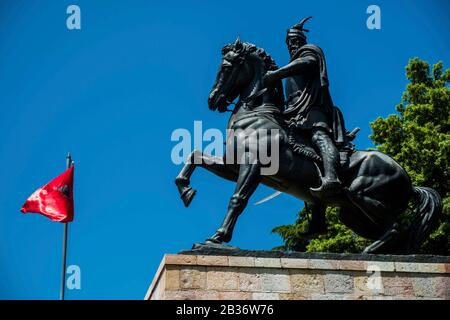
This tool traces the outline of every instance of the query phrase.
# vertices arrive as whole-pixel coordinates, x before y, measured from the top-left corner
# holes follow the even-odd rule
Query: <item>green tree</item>
[[[450,177],[450,90],[448,86],[450,79],[450,69],[444,70],[442,61],[434,64],[431,71],[428,63],[418,58],[410,59],[406,69],[406,76],[410,82],[402,96],[402,102],[396,106],[397,113],[384,118],[380,117],[371,123],[372,131],[371,139],[379,150],[390,155],[404,167],[410,176],[415,186],[427,186],[436,189],[443,198],[444,207],[439,226],[422,246],[422,252],[430,254],[450,255],[450,189],[449,185]],[[326,213],[328,226],[328,232],[310,241],[303,239],[298,235],[307,227],[309,213],[304,209],[299,212],[297,220],[293,225],[285,225],[274,228],[273,232],[279,234],[283,239],[283,245],[275,249],[299,251],[320,252],[361,252],[369,242],[356,235],[349,229],[340,223],[337,217],[337,209],[329,208]],[[409,215],[409,210],[404,217]]]

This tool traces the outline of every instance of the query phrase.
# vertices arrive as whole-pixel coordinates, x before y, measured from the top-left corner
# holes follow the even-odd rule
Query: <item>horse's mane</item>
[[[251,43],[245,42],[241,43],[242,47],[237,50],[235,43],[225,45],[222,49],[222,56],[231,51],[238,53],[254,54],[262,60],[265,64],[267,70],[277,70],[278,66],[276,65],[275,61],[264,49],[257,46]],[[281,81],[277,81],[275,90],[276,98],[276,103],[279,107],[284,108],[284,97],[282,83]]]
[[[260,58],[263,60],[266,66],[267,70],[274,70],[278,69],[278,67],[275,62],[273,58],[262,48],[260,48],[255,45],[251,43],[245,42],[242,43],[243,49],[239,51],[239,52],[254,53]],[[238,52],[236,49],[235,44],[235,43],[225,45],[222,49],[222,55],[224,55],[228,52],[231,51]]]

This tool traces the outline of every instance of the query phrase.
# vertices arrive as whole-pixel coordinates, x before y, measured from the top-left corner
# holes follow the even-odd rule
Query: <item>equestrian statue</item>
[[[325,209],[329,206],[339,207],[339,220],[360,236],[375,241],[365,249],[363,253],[404,254],[417,253],[420,246],[437,226],[437,222],[442,210],[442,202],[438,193],[430,188],[413,186],[407,173],[394,159],[379,151],[356,150],[352,142],[359,128],[350,132],[346,130],[342,112],[334,104],[330,94],[325,56],[321,48],[307,42],[304,25],[310,16],[287,30],[286,42],[291,59],[287,66],[279,67],[266,51],[252,44],[243,42],[238,38],[234,43],[223,46],[221,63],[207,104],[212,111],[227,112],[229,106],[234,104],[226,132],[240,132],[227,138],[225,156],[210,156],[196,149],[189,155],[181,171],[175,180],[184,205],[188,207],[197,191],[190,186],[190,179],[196,167],[201,167],[224,179],[236,182],[236,188],[230,200],[223,223],[204,245],[227,247],[224,243],[230,242],[237,219],[247,206],[249,199],[260,183],[304,201],[313,214],[307,229],[302,236],[311,238],[326,231]],[[274,141],[278,141],[278,170],[271,174],[263,174],[263,168],[268,165],[256,157],[252,146],[265,145],[270,151]],[[406,210],[410,202],[414,203],[415,211],[407,221],[399,218]],[[227,155],[237,155],[244,145],[244,161],[228,160]],[[272,132],[271,136],[256,134],[244,134],[248,132]]]

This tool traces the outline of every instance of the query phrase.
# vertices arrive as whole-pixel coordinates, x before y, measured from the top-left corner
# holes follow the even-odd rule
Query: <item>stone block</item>
[[[278,293],[259,292],[254,292],[252,295],[252,299],[255,300],[280,300],[280,297]]]
[[[279,293],[279,299],[282,300],[307,300],[311,297],[309,295],[300,293]]]
[[[239,268],[238,271],[239,291],[250,292],[255,292],[262,291],[262,278],[261,274],[264,270],[261,268]]]
[[[281,268],[281,265],[280,258],[255,258],[255,267],[274,268]]]
[[[223,292],[218,292],[218,299],[221,300],[251,300],[252,296],[252,293],[250,292],[230,291],[225,291]]]
[[[206,267],[198,266],[187,266],[180,269],[179,273],[180,281],[180,287],[183,289],[197,289],[206,288]]]
[[[344,260],[343,260],[339,262],[339,269],[342,270],[361,271],[366,271],[367,269],[368,262],[366,261],[345,260]]]
[[[368,261],[367,264],[367,271],[370,272],[394,272],[395,270],[395,266],[394,262],[380,261]]]
[[[290,285],[290,279],[289,274],[287,270],[278,269],[278,270],[273,269],[269,269],[264,272],[261,277],[262,281],[261,280],[262,286],[262,291],[267,292],[291,292]]]
[[[395,262],[395,271],[398,272],[405,272],[426,273],[445,273],[446,269],[445,264],[433,263],[419,263],[399,262]]]
[[[323,270],[338,270],[339,268],[339,261],[335,260],[315,259],[308,259],[308,269]]]
[[[209,290],[204,290],[198,289],[200,290],[169,290],[165,292],[165,297],[163,297],[167,300],[218,300],[219,298],[219,294],[217,291]]]
[[[310,299],[311,300],[355,300],[355,299],[354,295],[350,294],[340,294],[330,293],[327,293],[323,294],[311,294]]]
[[[285,258],[281,258],[280,260],[282,269],[283,268],[290,269],[304,269],[308,268],[308,260],[306,259],[299,259]]]
[[[310,272],[309,270],[296,270],[292,269],[294,270],[289,270],[290,275],[290,279],[291,289],[293,293],[298,293],[304,295],[308,295],[316,293],[320,293],[321,294],[325,293],[323,277],[323,274],[319,273]]]
[[[165,265],[193,265],[197,264],[197,256],[193,255],[182,255],[170,254],[166,254],[164,258],[164,261]]]
[[[432,298],[450,299],[450,276],[434,277],[428,276],[426,277],[412,277],[412,284],[415,297],[422,297],[427,299]]]
[[[229,266],[232,267],[254,267],[255,265],[255,258],[253,257],[246,257],[234,256],[230,256],[229,259]]]
[[[384,288],[382,278],[375,275],[370,275],[364,274],[360,274],[353,276],[354,288],[354,292],[355,298],[371,296],[375,296],[384,294]]]
[[[164,286],[166,290],[175,290],[180,289],[180,273],[179,269],[169,266],[168,266],[164,272],[162,276],[162,279],[164,279]]]
[[[336,273],[326,273],[324,276],[324,285],[326,293],[354,293],[354,284],[352,276],[348,274]]]
[[[212,268],[207,267],[207,289],[219,290],[222,291],[229,291],[238,290],[239,284],[237,272],[236,273],[237,269],[231,269],[223,267],[216,267]]]
[[[412,279],[406,275],[398,274],[389,274],[384,276],[382,280],[383,282],[383,286],[384,290],[383,294],[387,296],[398,297],[414,297],[414,291],[412,281]]]
[[[227,266],[229,265],[228,258],[227,256],[208,256],[201,255],[197,256],[197,263],[198,265],[211,266]]]

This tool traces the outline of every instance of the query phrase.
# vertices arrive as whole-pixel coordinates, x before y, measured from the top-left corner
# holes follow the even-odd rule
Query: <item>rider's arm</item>
[[[291,62],[287,65],[276,70],[272,72],[270,76],[272,81],[280,80],[298,74],[309,71],[310,70],[318,65],[318,60],[315,54],[307,54],[296,59]]]

